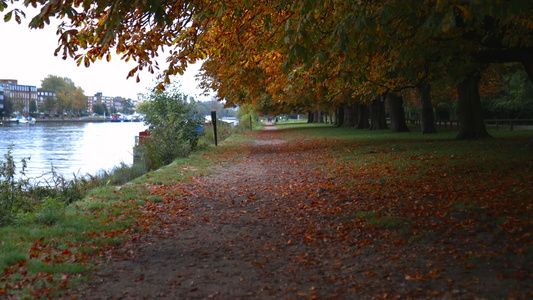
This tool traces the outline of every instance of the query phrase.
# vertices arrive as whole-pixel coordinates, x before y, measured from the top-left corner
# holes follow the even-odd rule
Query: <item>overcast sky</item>
[[[59,56],[54,56],[54,52],[58,44],[58,38],[55,34],[55,26],[49,26],[42,30],[36,29],[30,30],[27,26],[31,15],[27,14],[27,19],[20,25],[12,20],[6,24],[3,20],[4,12],[0,16],[0,79],[17,79],[19,84],[41,87],[41,81],[49,75],[71,78],[76,86],[80,86],[88,97],[98,92],[102,92],[104,96],[119,97],[137,99],[137,93],[146,93],[155,83],[156,76],[146,72],[140,75],[141,82],[137,84],[135,78],[126,79],[128,72],[136,65],[132,62],[126,63],[120,60],[116,54],[109,63],[105,60],[98,61],[87,68],[83,66],[78,67],[73,59],[64,60]],[[200,65],[190,66],[184,76],[175,77],[175,80],[180,82],[182,92],[199,100],[208,100],[209,97],[200,96],[202,91],[197,88],[198,83],[194,77]]]

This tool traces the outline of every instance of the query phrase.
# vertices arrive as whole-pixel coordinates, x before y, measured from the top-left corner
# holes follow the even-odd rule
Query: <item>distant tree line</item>
[[[211,111],[216,111],[217,115],[217,117],[223,118],[224,117],[234,117],[237,115],[237,111],[238,110],[225,108],[223,104],[213,99],[213,100],[207,102],[195,101],[194,98],[189,98],[195,103],[198,113],[202,116],[206,116],[211,114]]]

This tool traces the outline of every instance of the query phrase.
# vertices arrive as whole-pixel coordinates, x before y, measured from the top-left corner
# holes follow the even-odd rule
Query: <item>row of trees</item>
[[[184,95],[185,99],[182,101],[192,104],[192,105],[199,116],[210,116],[212,111],[216,111],[218,117],[222,118],[227,117],[236,117],[238,110],[225,108],[223,104],[213,99],[210,101],[197,101],[192,97]],[[139,104],[136,109],[139,113],[147,114],[149,111],[150,101],[146,101]],[[176,92],[179,88],[177,87],[172,87]],[[153,92],[149,97],[154,98]]]
[[[393,129],[402,130],[403,101],[405,96],[416,92],[420,110],[422,133],[435,132],[432,97],[441,95],[456,96],[461,127],[457,138],[480,138],[489,136],[484,126],[480,98],[480,83],[494,81],[495,63],[520,63],[531,80],[533,76],[533,2],[517,0],[502,1],[424,0],[403,1],[309,0],[252,1],[248,0],[224,1],[202,0],[168,1],[133,1],[105,0],[96,2],[56,0],[52,1],[29,0],[24,3],[42,8],[41,13],[33,18],[30,27],[42,28],[53,15],[65,21],[58,27],[59,43],[56,54],[74,58],[78,64],[89,65],[97,59],[110,58],[111,51],[120,53],[123,59],[136,61],[138,66],[131,70],[130,77],[144,69],[154,72],[159,67],[155,59],[165,47],[169,47],[168,65],[162,72],[162,83],[168,83],[173,75],[182,73],[189,63],[204,60],[202,71],[203,87],[212,89],[229,105],[250,104],[263,113],[334,110],[345,116],[342,120],[366,119],[364,107],[370,106],[371,128],[381,129],[384,100],[388,99]],[[20,17],[21,11],[9,11],[7,19]],[[0,9],[7,7],[9,1],[0,0]]]
[[[210,101],[203,102],[199,101],[195,102],[194,101],[196,109],[198,112],[200,116],[209,116],[211,115],[211,111],[216,111],[217,115],[219,118],[228,117],[235,117],[237,113],[237,110],[225,108],[223,104],[213,99]]]
[[[66,113],[80,115],[87,113],[87,99],[82,88],[76,85],[70,78],[53,75],[49,75],[41,81],[41,89],[53,91],[56,95],[45,96],[44,101],[38,104],[36,101],[30,101],[28,109],[30,113],[40,112],[50,114],[61,114]],[[20,102],[11,103],[11,99],[6,96],[3,114],[9,115],[13,112],[25,110],[24,104]],[[100,115],[110,115],[108,114],[119,112],[114,106],[109,110],[104,103],[93,104],[93,112]],[[135,106],[132,100],[128,99],[123,102],[123,108],[121,112],[131,114],[135,112]]]
[[[63,114],[61,113],[66,112],[81,114],[79,113],[86,111],[87,105],[86,97],[83,90],[75,85],[73,81],[69,78],[64,78],[53,75],[49,75],[41,81],[41,89],[54,91],[55,95],[46,96],[41,104],[32,99],[29,103],[29,108],[23,101],[15,101],[7,95],[4,95],[4,106],[1,112],[3,116],[8,116],[15,112],[21,112],[28,111],[33,114],[38,112]]]

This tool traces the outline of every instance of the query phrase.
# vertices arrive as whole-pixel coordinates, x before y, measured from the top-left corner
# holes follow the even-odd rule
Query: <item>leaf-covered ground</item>
[[[27,251],[13,256],[15,263],[3,271],[0,280],[0,298],[41,298],[122,299],[127,298],[214,299],[314,299],[355,298],[524,299],[533,298],[532,253],[533,164],[529,151],[520,148],[527,138],[500,138],[489,141],[462,142],[409,135],[395,135],[390,141],[382,132],[366,136],[362,131],[345,131],[350,137],[309,138],[320,131],[316,127],[276,130],[267,125],[266,130],[248,135],[253,138],[249,145],[227,144],[199,154],[203,159],[169,166],[124,186],[96,191],[87,200],[70,207],[57,225],[37,230],[28,228],[23,235],[11,239],[15,243],[28,243]],[[86,273],[92,274],[89,282],[84,282]],[[3,239],[0,243],[4,250],[8,246]],[[326,136],[334,131],[325,128]]]
[[[531,161],[498,170],[497,166],[469,165],[468,157],[457,157],[444,151],[431,154],[407,155],[401,144],[370,147],[351,140],[284,138],[282,131],[265,129],[236,162],[218,168],[211,174],[194,177],[188,182],[155,183],[145,186],[156,200],[144,205],[144,217],[158,218],[160,226],[149,234],[139,235],[122,246],[121,253],[110,256],[108,265],[94,276],[88,287],[70,294],[86,299],[155,298],[195,299],[284,298],[437,298],[470,299],[533,298],[531,198],[532,182]],[[443,164],[443,160],[457,160],[457,164]],[[359,147],[365,150],[354,155]]]

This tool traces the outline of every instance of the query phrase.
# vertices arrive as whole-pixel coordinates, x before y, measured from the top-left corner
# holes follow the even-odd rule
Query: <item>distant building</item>
[[[109,112],[109,109],[110,111],[113,104],[113,97],[109,97],[105,96],[100,92],[98,93],[97,93],[93,96],[89,96],[87,99],[87,104],[88,110],[91,114],[93,111],[93,106],[96,104],[105,104]]]
[[[4,96],[4,100],[8,100],[13,104],[13,108],[19,112],[26,115],[29,111],[29,105],[30,101],[36,101],[37,103],[38,98],[37,87],[33,86],[25,85],[19,85],[17,80],[9,79],[0,79],[0,84],[3,88]]]
[[[93,106],[97,104],[105,104],[109,112],[115,110],[119,111],[124,109],[124,106],[125,98],[121,97],[113,97],[105,96],[100,92],[98,93],[97,93],[93,96],[88,96],[87,99],[87,107],[89,112],[92,113],[93,111]]]
[[[3,86],[0,85],[0,111],[3,111],[4,107],[4,93]]]
[[[118,111],[123,111],[125,106],[125,101],[127,100],[123,97],[114,97],[112,103],[112,107],[113,107]]]
[[[37,89],[38,97],[38,102],[37,100],[38,107],[40,107],[44,104],[46,100],[51,99],[57,99],[57,97],[55,91],[51,90],[43,89],[38,88],[40,89]]]

